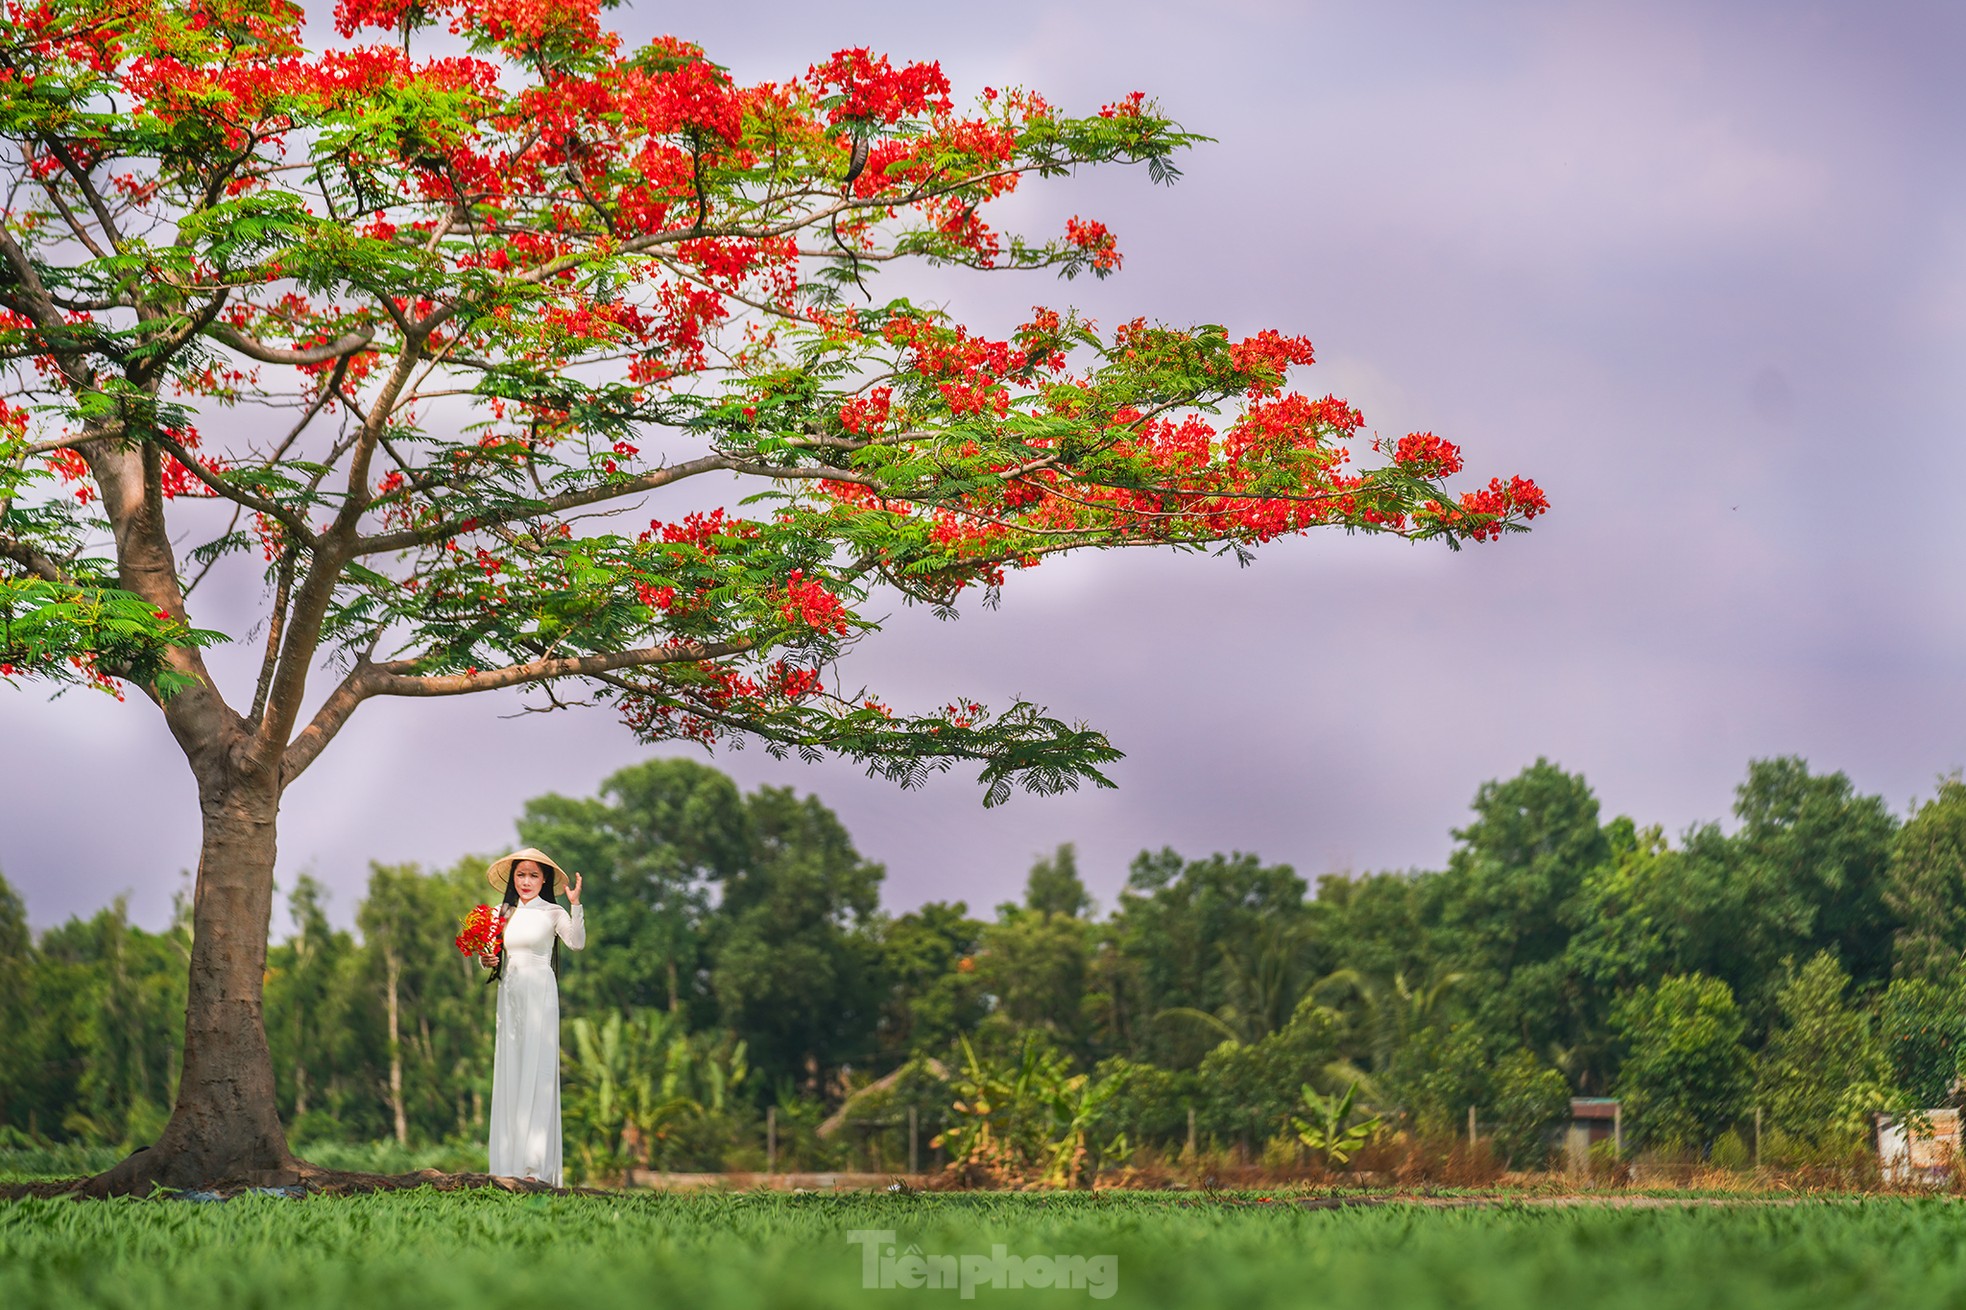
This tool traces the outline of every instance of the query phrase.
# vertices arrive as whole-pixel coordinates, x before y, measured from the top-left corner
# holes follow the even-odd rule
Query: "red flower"
[[[495,955],[500,948],[502,937],[502,918],[494,907],[482,904],[473,908],[463,921],[455,942],[457,949],[465,955]]]
[[[1087,220],[1075,216],[1067,221],[1066,238],[1068,243],[1085,251],[1092,256],[1093,267],[1098,270],[1112,270],[1120,267],[1123,258],[1117,248],[1116,239],[1103,223],[1096,220]]]

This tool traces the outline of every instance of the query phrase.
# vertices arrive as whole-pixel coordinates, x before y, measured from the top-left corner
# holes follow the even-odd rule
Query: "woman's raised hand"
[[[572,875],[572,881],[568,889],[568,897],[571,904],[577,907],[580,903],[583,875],[577,871]]]

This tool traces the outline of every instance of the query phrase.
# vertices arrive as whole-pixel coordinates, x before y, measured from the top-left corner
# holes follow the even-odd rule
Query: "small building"
[[[1917,1117],[1927,1122],[1921,1124],[1885,1114],[1876,1115],[1877,1136],[1881,1173],[1886,1182],[1896,1184],[1919,1182],[1936,1185],[1946,1182],[1953,1174],[1960,1144],[1960,1110],[1949,1108],[1922,1111]]]
[[[1569,1171],[1578,1174],[1588,1173],[1591,1148],[1601,1142],[1610,1141],[1618,1154],[1622,1155],[1622,1120],[1620,1102],[1613,1098],[1577,1097],[1570,1100],[1570,1120],[1564,1134],[1565,1153]]]

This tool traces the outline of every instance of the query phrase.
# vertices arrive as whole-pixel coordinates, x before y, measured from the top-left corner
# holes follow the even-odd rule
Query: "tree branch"
[[[268,346],[228,324],[214,322],[208,330],[209,335],[245,355],[264,363],[287,365],[319,365],[357,354],[370,347],[376,337],[373,330],[347,334],[327,345],[296,350]]]
[[[359,557],[408,549],[454,537],[468,520],[476,518],[478,527],[494,527],[527,517],[541,517],[646,492],[705,473],[732,469],[730,457],[711,455],[658,469],[626,481],[557,496],[513,508],[509,513],[480,513],[459,518],[454,517],[427,528],[407,529],[361,538],[352,545],[351,555]]]
[[[76,585],[73,579],[50,557],[24,542],[8,537],[0,536],[0,557],[12,560],[28,572],[44,581],[60,585]]]
[[[290,551],[283,553],[279,564],[273,610],[269,618],[266,646],[251,708],[247,716],[249,722],[262,723],[284,633],[286,615],[294,581],[294,554]]]
[[[595,655],[542,659],[466,675],[414,675],[414,661],[403,660],[375,663],[364,660],[351,670],[286,749],[282,758],[282,780],[287,784],[305,770],[341,729],[363,701],[378,695],[427,697],[456,695],[504,689],[564,677],[596,675],[619,669],[699,662],[740,654],[755,647],[752,641],[649,648]]]
[[[296,541],[312,546],[316,538],[305,518],[274,502],[263,499],[213,475],[189,449],[160,429],[153,429],[156,442],[173,456],[202,484],[218,497],[254,510],[277,520],[293,534]]]
[[[91,210],[113,248],[120,251],[122,245],[121,236],[104,201],[72,153],[58,138],[43,136],[41,142],[57,159],[81,191]]]

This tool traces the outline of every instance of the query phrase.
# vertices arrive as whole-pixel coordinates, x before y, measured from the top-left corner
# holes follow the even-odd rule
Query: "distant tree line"
[[[925,1136],[952,1126],[952,1089],[990,1062],[1034,1061],[1080,1090],[1075,1133],[1118,1152],[1203,1141],[1258,1151],[1279,1139],[1312,1096],[1355,1088],[1358,1106],[1423,1139],[1462,1133],[1471,1107],[1498,1150],[1519,1164],[1538,1164],[1572,1094],[1620,1097],[1632,1147],[1702,1153],[1733,1148],[1758,1109],[1770,1157],[1819,1160],[1861,1147],[1872,1112],[1952,1104],[1966,1019],[1966,784],[1952,778],[1902,820],[1847,779],[1787,758],[1753,761],[1735,796],[1732,831],[1704,823],[1674,838],[1621,816],[1605,823],[1586,780],[1545,761],[1479,788],[1445,869],[1305,879],[1251,855],[1140,854],[1113,906],[1096,908],[1067,844],[1031,868],[1024,899],[975,916],[964,902],[934,902],[900,915],[880,909],[883,876],[819,799],[768,786],[745,795],[721,772],[688,760],[655,760],[617,772],[593,798],[537,797],[517,817],[519,838],[586,872],[592,951],[561,956],[569,1145],[586,1166],[754,1167],[762,1162],[764,1109],[774,1107],[781,1161],[838,1159],[852,1136],[820,1132],[828,1113],[892,1134],[909,1108]],[[293,928],[268,959],[266,1019],[285,1119],[299,1145],[330,1140],[467,1141],[482,1135],[490,1079],[491,989],[450,943],[462,913],[486,896],[480,854],[442,870],[374,864],[353,932],[331,926],[320,885],[303,876],[288,892]],[[188,915],[156,934],[129,923],[122,903],[31,937],[18,896],[0,880],[0,1138],[137,1144],[160,1127],[173,1094],[188,955]]]

